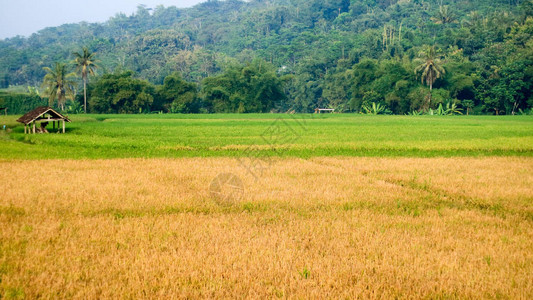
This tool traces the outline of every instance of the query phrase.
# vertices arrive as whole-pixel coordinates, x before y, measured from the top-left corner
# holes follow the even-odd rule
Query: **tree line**
[[[90,111],[96,113],[142,113],[153,112],[176,113],[244,113],[277,111],[286,96],[283,91],[283,79],[276,74],[272,66],[262,60],[255,60],[250,63],[229,65],[222,74],[205,78],[200,88],[196,83],[186,81],[178,71],[165,77],[162,85],[154,85],[148,81],[136,78],[133,71],[119,71],[101,76],[89,85],[88,91]]]
[[[235,62],[227,66],[224,72],[204,79],[200,88],[196,83],[185,81],[179,72],[175,72],[165,77],[162,85],[155,85],[146,80],[140,79],[132,70],[121,70],[97,76],[96,71],[99,67],[95,54],[84,47],[82,51],[73,53],[74,59],[70,62],[56,62],[53,67],[45,67],[46,74],[41,85],[42,97],[37,88],[29,88],[29,94],[13,93],[0,93],[5,98],[9,99],[10,112],[20,113],[29,106],[44,103],[42,98],[47,99],[48,105],[57,107],[61,111],[76,113],[84,112],[101,113],[148,113],[152,112],[169,113],[232,113],[271,112],[276,110],[286,98],[283,88],[283,79],[276,72],[272,65],[259,59],[243,64]],[[77,90],[76,76],[82,79],[82,90]],[[16,105],[16,102],[28,102],[29,105]]]

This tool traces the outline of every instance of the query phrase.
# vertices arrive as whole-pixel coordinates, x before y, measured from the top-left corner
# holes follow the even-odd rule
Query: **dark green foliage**
[[[418,84],[414,75],[411,71],[411,66],[397,61],[387,60],[378,61],[374,60],[364,60],[353,67],[353,96],[351,102],[351,108],[356,111],[360,111],[361,107],[370,105],[373,102],[385,105],[393,112],[399,114],[405,114],[413,109],[412,105],[413,101],[409,101],[409,94]],[[416,104],[415,110],[421,108],[421,105]]]
[[[157,96],[153,103],[152,110],[161,110],[166,112],[181,113],[198,113],[200,109],[201,104],[198,97],[197,86],[195,83],[186,82],[179,73],[173,73],[165,78],[162,86],[157,87]]]
[[[138,113],[150,111],[150,108],[154,100],[155,89],[151,84],[143,80],[132,78],[133,73],[130,70],[125,72],[113,74],[107,74],[98,79],[95,83],[90,85],[89,96],[89,104],[91,112],[108,113]]]
[[[203,83],[203,92],[205,101],[210,111],[227,113],[230,112],[245,113],[258,112],[268,112],[277,107],[285,97],[283,91],[281,79],[275,73],[271,65],[260,60],[256,60],[245,65],[232,65],[227,68],[225,72],[220,75],[214,77],[206,78]]]
[[[341,111],[359,112],[363,104],[379,103],[398,115],[418,110],[436,109],[439,104],[455,99],[473,101],[472,111],[483,111],[487,113],[510,113],[531,108],[533,100],[530,86],[533,40],[533,1],[498,0],[440,1],[418,0],[407,1],[387,0],[279,0],[225,1],[211,0],[187,9],[159,6],[151,12],[142,5],[133,16],[119,14],[102,24],[79,23],[44,29],[28,38],[17,37],[0,41],[0,88],[18,85],[39,85],[45,73],[43,67],[73,59],[71,53],[83,46],[97,54],[103,73],[129,69],[139,77],[157,85],[165,84],[164,80],[178,70],[182,78],[151,94],[154,104],[125,110],[137,112],[146,109],[180,112],[224,111],[261,112],[269,110],[311,112],[318,107],[331,107]],[[436,91],[431,97],[421,81],[422,69],[417,80],[413,70],[422,63],[414,61],[428,45],[438,51],[444,73],[429,86]],[[235,59],[241,64],[263,61],[272,65],[266,75],[254,69],[251,83],[243,81],[241,67],[234,67]],[[172,89],[179,96],[166,94],[161,89]],[[191,86],[203,91],[199,100]],[[262,94],[258,78],[264,81]],[[245,88],[237,90],[230,83]],[[282,76],[284,87],[278,86]],[[277,86],[272,91],[267,86]]]
[[[0,91],[0,107],[8,107],[8,114],[24,114],[34,109],[39,106],[44,106],[48,105],[48,99],[44,99],[34,94],[20,93],[16,93]]]

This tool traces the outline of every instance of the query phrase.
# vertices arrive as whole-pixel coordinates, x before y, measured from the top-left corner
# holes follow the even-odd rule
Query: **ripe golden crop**
[[[0,161],[0,294],[5,297],[50,298],[161,298],[189,297],[230,298],[240,297],[261,298],[287,297],[294,298],[533,298],[533,159],[525,157],[449,158],[332,158],[274,159],[253,177],[249,168],[230,158]],[[212,196],[213,180],[220,174],[232,174],[242,182],[243,195],[226,197],[224,204]],[[239,186],[238,181],[228,179],[217,182]]]

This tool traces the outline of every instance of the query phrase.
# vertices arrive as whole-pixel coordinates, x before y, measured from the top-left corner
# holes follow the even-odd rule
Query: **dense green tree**
[[[17,114],[21,115],[26,113],[34,109],[39,106],[44,106],[48,104],[48,99],[41,97],[35,94],[28,93],[14,92],[0,91],[0,107],[8,107],[7,113],[12,114]]]
[[[154,102],[152,109],[155,110],[163,110],[167,112],[182,113],[198,113],[201,105],[198,97],[197,86],[195,83],[186,82],[179,73],[175,72],[164,79],[164,85],[157,87],[157,92],[158,96]]]
[[[203,93],[206,103],[213,112],[236,112],[240,113],[263,112],[268,112],[277,107],[285,96],[281,79],[274,72],[273,66],[261,60],[256,60],[245,65],[233,65],[227,68],[223,74],[213,77],[206,78],[203,83]]]
[[[533,60],[529,59],[523,59],[511,63],[507,65],[492,76],[483,81],[478,90],[478,96],[481,100],[486,111],[492,111],[496,114],[500,114],[504,112],[508,114],[513,114],[517,113],[519,109],[525,110],[530,104],[527,102],[530,101],[533,90]]]
[[[344,112],[349,110],[348,103],[351,96],[351,90],[352,74],[351,70],[347,70],[343,72],[337,72],[326,75],[323,91],[323,97],[327,102],[329,107],[336,109],[337,112]]]
[[[377,72],[378,65],[376,60],[365,59],[360,62],[353,67],[352,98],[350,101],[350,108],[353,110],[359,111],[363,103],[362,104],[363,97],[365,93],[372,89],[371,84],[375,81]]]
[[[523,17],[525,19],[529,17],[533,17],[533,0],[525,0],[520,4],[522,9]]]
[[[133,78],[133,72],[129,71],[120,73],[103,75],[95,83],[90,85],[89,91],[91,96],[89,100],[89,106],[92,112],[103,113],[140,113],[150,111],[154,99],[155,87],[147,81]]]

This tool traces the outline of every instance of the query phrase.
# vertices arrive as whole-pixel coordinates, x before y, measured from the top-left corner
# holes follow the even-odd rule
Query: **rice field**
[[[141,148],[178,147],[189,156],[158,150],[141,157],[139,148],[118,156],[120,148],[131,142],[126,134],[116,153],[106,154],[104,142],[97,142],[100,136],[113,136],[118,140],[125,127],[139,127],[139,119],[115,115],[110,121],[80,120],[67,126],[71,131],[65,135],[40,135],[20,138],[20,129],[11,125],[12,132],[0,134],[0,145],[4,151],[0,159],[0,298],[331,298],[480,298],[533,299],[533,171],[531,118],[465,118],[421,119],[330,116],[308,122],[317,127],[294,138],[271,144],[263,133],[276,123],[253,115],[241,121],[227,121],[250,127],[250,135],[241,142],[222,120],[229,116],[210,116],[215,122],[197,117],[170,117],[187,121],[173,129],[162,116],[155,116],[174,133],[182,132],[183,142],[157,134],[137,138]],[[360,140],[370,151],[365,155],[350,154],[361,145],[343,124],[355,122],[362,131]],[[71,141],[88,142],[91,130],[97,146],[81,154],[75,154],[82,147]],[[373,136],[387,135],[400,146],[393,148],[371,140]],[[412,131],[426,134],[416,138],[407,134],[410,121]],[[486,144],[470,141],[469,134],[487,140]],[[146,126],[156,127],[153,118],[145,117]],[[474,123],[479,124],[478,133],[466,130]],[[269,137],[288,137],[280,129]],[[217,125],[223,127],[226,135],[215,134]],[[327,134],[335,146],[322,142]],[[459,129],[457,134],[445,133],[452,128]],[[221,136],[215,141],[201,138]],[[427,128],[432,121],[440,126]]]
[[[398,157],[519,156],[533,156],[533,116],[461,116],[449,117],[427,116],[369,116],[350,114],[291,115],[281,114],[218,115],[72,115],[73,122],[67,124],[67,134],[24,135],[22,126],[16,126],[15,117],[0,117],[0,125],[6,124],[13,128],[8,139],[3,141],[0,158],[15,159],[58,159],[139,158],[222,157],[246,157],[251,155],[306,158],[321,156]]]

